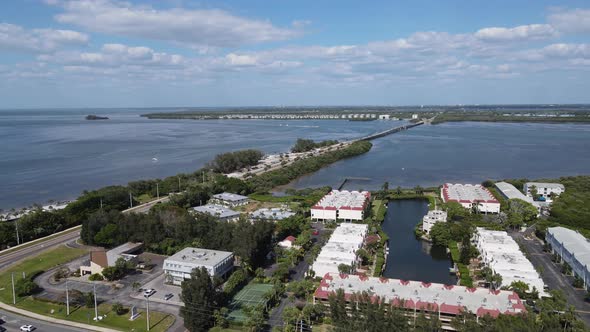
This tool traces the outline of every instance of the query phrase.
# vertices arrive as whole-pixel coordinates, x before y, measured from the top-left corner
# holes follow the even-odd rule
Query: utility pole
[[[100,208],[102,211],[103,207],[103,202],[101,197],[100,199]]]
[[[181,192],[181,188],[180,177],[178,177],[178,188],[179,194]]]
[[[16,304],[15,286],[14,281],[14,273],[11,273],[12,288],[13,298],[13,304]]]
[[[96,288],[96,284],[93,284],[94,295],[94,299],[95,315],[95,319],[98,323],[98,312],[97,305]]]
[[[159,183],[156,183],[156,188],[157,186],[156,190],[157,188],[157,199],[159,199],[160,198],[159,193]]]
[[[205,183],[205,175],[203,170],[202,175],[203,179],[203,183]]]
[[[130,208],[133,208],[133,204],[132,195],[133,194],[129,193],[130,204]]]
[[[146,310],[147,316],[146,315],[147,326],[147,331],[151,330],[150,329],[149,311],[149,296],[146,296],[147,308],[147,312]]]
[[[66,276],[66,284],[65,282],[66,290],[66,302],[67,316],[71,315],[70,314],[69,298],[68,281]]]
[[[16,237],[17,241],[17,245],[21,244],[20,243],[18,228],[18,219],[15,220]]]

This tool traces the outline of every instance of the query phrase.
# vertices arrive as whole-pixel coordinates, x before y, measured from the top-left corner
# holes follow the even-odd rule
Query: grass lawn
[[[59,265],[70,261],[87,253],[87,250],[81,249],[76,249],[63,246],[59,246],[54,249],[44,252],[39,255],[25,260],[8,268],[0,273],[0,301],[7,303],[12,303],[11,278],[11,273],[15,272],[15,280],[20,277],[22,277],[22,273],[25,272],[27,276],[39,271],[45,271]]]
[[[16,251],[33,245],[38,244],[41,239],[38,239],[27,242],[20,246],[7,249],[4,249],[0,254],[0,256]],[[75,226],[64,232],[59,234],[55,234],[45,237],[41,238],[44,240],[47,240],[66,234],[76,231],[80,230],[81,226]]]
[[[141,195],[137,197],[133,197],[142,204],[147,203],[155,199],[150,195],[144,193],[144,194]]]
[[[72,311],[69,317],[66,316],[66,306],[62,304],[56,304],[35,300],[31,297],[19,297],[17,301],[16,307],[36,313],[61,319],[65,319],[84,323],[88,323],[88,314],[90,314],[92,324],[116,329],[127,330],[133,328],[137,331],[146,331],[146,324],[145,315],[141,314],[136,320],[132,322],[128,320],[129,314],[118,316],[111,312],[111,305],[106,303],[99,306],[99,315],[107,314],[107,318],[98,323],[93,323],[94,310],[83,307],[79,308],[71,308]],[[11,277],[11,273],[15,272],[15,279],[22,277],[22,271],[29,275],[38,271],[45,271],[57,266],[68,262],[87,253],[87,250],[81,249],[76,249],[63,246],[60,246],[14,265],[0,274],[0,301],[8,304],[12,304]],[[150,312],[151,331],[164,331],[176,320],[173,316],[161,313],[154,312]]]
[[[137,310],[140,314],[138,318],[133,321],[129,321],[130,314],[128,313],[119,316],[110,310],[112,305],[107,303],[99,304],[98,309],[99,316],[107,316],[99,322],[93,321],[94,315],[94,308],[78,307],[71,307],[70,317],[66,315],[66,305],[38,301],[28,297],[17,303],[17,307],[46,316],[98,326],[128,331],[147,331],[146,316],[144,310]],[[175,317],[171,315],[158,312],[150,311],[150,331],[161,332],[165,331],[174,323]]]

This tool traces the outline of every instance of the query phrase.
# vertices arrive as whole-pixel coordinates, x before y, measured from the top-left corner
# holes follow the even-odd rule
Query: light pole
[[[147,309],[146,312],[147,314],[146,319],[147,327],[147,331],[151,330],[150,329],[149,312],[149,296],[146,296],[146,300],[147,306],[146,304]]]
[[[159,199],[160,198],[159,193],[159,183],[156,183],[156,188],[157,186],[156,190],[157,188],[157,199]]]
[[[12,288],[13,298],[13,304],[16,304],[15,286],[14,281],[14,273],[11,273]]]
[[[133,208],[133,204],[132,195],[130,191],[129,195],[130,203],[130,208]]]
[[[66,279],[66,283],[65,281],[66,291],[66,302],[67,316],[71,315],[70,314],[69,298],[68,281],[67,276]]]
[[[96,288],[96,284],[93,284],[94,295],[94,299],[95,315],[95,320],[98,321],[98,312],[97,305]]]

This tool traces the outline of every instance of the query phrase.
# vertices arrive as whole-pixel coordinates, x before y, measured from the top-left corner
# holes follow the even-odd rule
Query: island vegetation
[[[87,120],[108,120],[109,118],[107,117],[95,115],[88,115],[84,118]]]
[[[319,142],[314,142],[313,140],[309,139],[305,139],[299,138],[291,149],[291,152],[295,153],[306,152],[319,148],[325,147],[333,145],[338,144],[338,140],[327,140]]]
[[[249,149],[248,150],[244,150],[219,154],[210,162],[208,166],[213,172],[222,173],[229,173],[248,167],[257,165],[260,160],[265,154],[259,150]]]

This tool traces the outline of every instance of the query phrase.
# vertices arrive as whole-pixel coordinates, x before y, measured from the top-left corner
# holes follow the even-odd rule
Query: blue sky
[[[429,0],[407,1],[289,1],[285,0],[217,1],[166,0],[150,1],[88,0],[14,0],[0,2],[0,108],[213,106],[486,104],[509,103],[590,103],[590,4],[586,1],[450,1]]]

